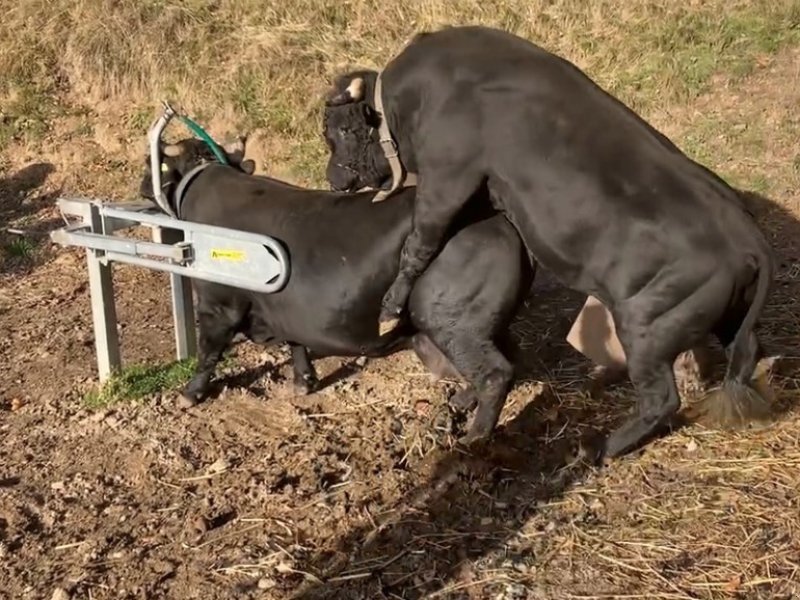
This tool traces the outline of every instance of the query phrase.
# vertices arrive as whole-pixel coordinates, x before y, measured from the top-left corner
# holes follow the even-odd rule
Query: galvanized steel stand
[[[87,260],[98,371],[101,383],[122,366],[119,344],[112,275],[112,262],[132,264],[169,273],[177,359],[184,359],[196,354],[195,323],[190,278],[200,279],[264,293],[278,293],[286,284],[290,274],[288,254],[280,242],[268,236],[180,220],[153,211],[153,205],[145,201],[111,204],[85,199],[62,198],[57,202],[65,219],[69,216],[80,220],[50,233],[51,240],[62,245],[85,247]],[[140,225],[151,227],[153,238],[151,242],[112,235],[117,231]]]

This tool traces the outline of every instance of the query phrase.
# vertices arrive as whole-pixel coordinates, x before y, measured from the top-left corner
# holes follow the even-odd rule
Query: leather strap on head
[[[381,121],[379,128],[379,142],[392,171],[392,184],[389,190],[380,190],[373,199],[373,203],[383,201],[401,187],[416,186],[416,174],[407,174],[400,160],[397,145],[393,138],[388,124],[388,120],[385,116],[382,97],[382,73],[379,72],[376,79],[374,94],[374,103],[376,111],[380,114]]]

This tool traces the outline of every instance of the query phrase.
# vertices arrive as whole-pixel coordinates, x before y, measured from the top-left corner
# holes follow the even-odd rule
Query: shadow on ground
[[[529,551],[516,555],[514,549],[516,535],[537,508],[558,500],[575,482],[585,480],[592,469],[578,457],[576,430],[596,416],[595,411],[577,412],[560,410],[556,394],[546,393],[527,404],[518,416],[500,428],[494,441],[482,450],[465,453],[454,448],[429,457],[433,464],[426,484],[414,490],[393,506],[385,509],[367,525],[353,530],[334,546],[309,559],[306,569],[325,582],[321,584],[307,584],[288,597],[307,600],[326,598],[422,598],[434,593],[455,592],[478,585],[473,576],[471,563],[489,557],[501,561],[513,561],[522,573],[545,558]],[[492,584],[494,593],[506,589],[513,581],[504,576]],[[620,407],[608,406],[614,413]]]
[[[772,372],[779,378],[796,374],[800,368],[800,357],[797,351],[797,341],[800,337],[800,220],[776,199],[771,199],[755,192],[743,189],[739,191],[749,210],[754,216],[774,251],[776,266],[775,282],[757,331],[766,356],[781,357]],[[791,395],[787,394],[782,395],[777,388],[777,409],[783,414],[795,408],[790,401]]]
[[[596,469],[581,457],[581,440],[595,436],[598,423],[618,422],[630,404],[612,400],[599,403],[590,400],[565,404],[555,389],[547,387],[527,400],[518,414],[499,428],[492,443],[468,452],[451,443],[428,456],[420,470],[426,474],[425,483],[409,491],[396,503],[366,517],[364,526],[353,529],[332,547],[322,549],[297,566],[320,580],[316,582],[297,577],[297,588],[287,598],[313,600],[325,598],[356,599],[444,597],[461,598],[465,590],[480,587],[482,595],[506,591],[519,584],[505,575],[490,583],[478,581],[472,567],[476,561],[511,561],[518,566],[521,580],[532,565],[541,565],[546,558],[530,552],[529,538],[524,552],[514,554],[519,532],[535,511],[560,499],[576,482],[585,481]],[[569,380],[565,373],[578,373],[587,362],[566,344],[563,336],[583,303],[582,296],[566,290],[546,275],[536,281],[531,297],[516,319],[513,338],[542,346],[535,352],[519,349],[517,353],[520,382]],[[463,417],[454,416],[453,430],[464,431]]]
[[[4,227],[9,223],[34,214],[46,206],[57,196],[57,192],[40,195],[31,195],[31,193],[41,187],[55,170],[54,164],[48,163],[35,163],[25,167],[13,174],[0,179],[0,220]]]
[[[40,190],[55,169],[51,163],[35,163],[25,167],[13,174],[0,178],[0,271],[24,275],[45,259],[44,248],[50,231],[62,222],[56,217],[38,218],[39,213],[52,207],[60,193],[59,189],[44,192]]]

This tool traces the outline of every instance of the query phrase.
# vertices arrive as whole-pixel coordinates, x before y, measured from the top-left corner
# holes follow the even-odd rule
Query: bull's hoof
[[[449,399],[449,405],[455,410],[463,412],[467,412],[473,409],[478,404],[478,399],[474,391],[470,387],[456,391]]]
[[[176,407],[182,410],[186,410],[194,407],[199,404],[199,399],[196,397],[183,392],[178,395],[175,402]]]
[[[601,464],[605,462],[625,455],[631,445],[630,442],[623,440],[623,432],[616,430],[608,434],[604,439],[598,456],[598,460]]]
[[[319,384],[319,382],[316,378],[312,378],[307,378],[298,379],[294,381],[294,390],[297,395],[308,395],[315,392]]]
[[[390,333],[395,330],[399,323],[399,317],[392,317],[386,320],[381,320],[379,323],[379,334],[381,337],[386,335]]]
[[[606,458],[605,451],[606,437],[601,433],[595,432],[586,435],[581,438],[579,442],[578,454],[578,458],[583,461],[596,468],[601,468],[606,466]]]
[[[483,445],[490,440],[491,434],[488,434],[479,432],[469,431],[468,433],[457,439],[457,444],[465,448],[474,449]]]
[[[692,398],[698,396],[705,391],[705,371],[708,369],[700,362],[700,358],[695,351],[689,350],[678,355],[674,362],[673,367],[676,385],[680,398]]]
[[[379,316],[379,330],[381,337],[395,329],[399,323],[400,316],[407,301],[411,290],[409,282],[403,276],[398,276],[384,296],[381,303],[381,310]]]

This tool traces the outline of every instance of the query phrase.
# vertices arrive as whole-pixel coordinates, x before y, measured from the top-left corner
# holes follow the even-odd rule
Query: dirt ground
[[[630,388],[624,384],[592,396],[583,392],[587,364],[562,341],[583,299],[542,276],[513,328],[522,352],[519,381],[511,394],[496,441],[480,455],[462,455],[452,444],[464,425],[445,408],[450,384],[433,382],[413,354],[403,353],[361,366],[352,360],[326,359],[317,364],[325,388],[305,398],[293,395],[286,352],[241,344],[234,348],[235,361],[220,376],[219,396],[188,412],[176,411],[171,394],[93,411],[82,400],[95,378],[93,342],[83,255],[42,242],[31,260],[4,259],[0,297],[0,598],[38,599],[429,598],[520,600],[569,598],[800,599],[800,419],[796,411],[800,228],[800,198],[792,130],[800,122],[797,53],[787,53],[734,89],[715,89],[699,101],[694,114],[658,115],[654,121],[671,135],[683,135],[708,115],[765,123],[765,146],[749,159],[771,179],[775,202],[760,217],[781,258],[780,281],[762,323],[767,350],[782,356],[772,382],[782,414],[778,423],[765,430],[733,434],[690,426],[600,470],[588,467],[575,456],[576,437],[617,423],[631,406]],[[121,266],[114,272],[125,363],[171,360],[173,351],[166,276]],[[58,170],[22,154],[0,178],[0,218],[36,238],[61,222],[53,206],[57,195],[76,192]],[[95,181],[87,175],[80,193],[113,187],[98,169]],[[730,143],[722,138],[709,144],[722,152]]]

